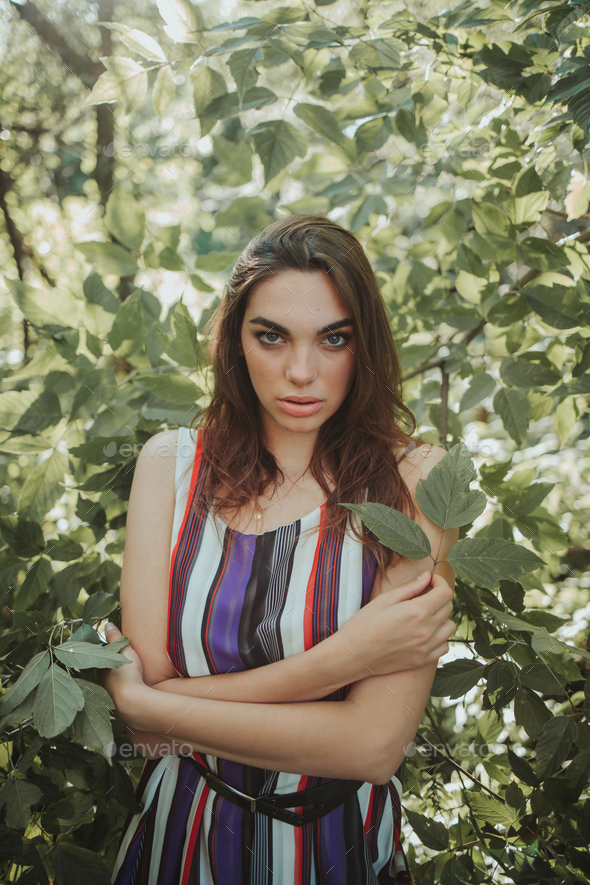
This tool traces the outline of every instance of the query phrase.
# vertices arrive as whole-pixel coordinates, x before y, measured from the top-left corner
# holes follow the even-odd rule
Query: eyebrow
[[[354,325],[353,321],[349,318],[344,318],[333,322],[323,328],[316,331],[316,335],[324,335],[338,329]],[[272,321],[261,316],[257,316],[249,321],[250,323],[254,323],[266,326],[275,330],[282,334],[289,335],[290,331],[280,324]]]

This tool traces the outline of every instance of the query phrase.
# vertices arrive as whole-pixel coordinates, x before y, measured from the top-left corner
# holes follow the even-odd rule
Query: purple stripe
[[[318,846],[318,859],[320,875],[319,882],[329,885],[345,885],[347,881],[347,850],[355,847],[345,844],[344,831],[344,814],[345,804],[338,807],[320,819]],[[361,846],[356,846],[358,851],[362,851]]]
[[[189,835],[187,828],[190,814],[190,810],[202,776],[198,770],[187,760],[180,758],[176,789],[171,804],[164,839],[158,879],[158,885],[178,885],[181,878],[181,866],[183,847]],[[163,777],[173,776],[171,771],[167,771]]]
[[[243,885],[242,852],[241,840],[242,826],[242,809],[222,797],[218,797],[215,805],[214,826],[210,835],[209,844],[211,867],[216,885]]]
[[[244,536],[234,536],[228,551],[227,563],[211,604],[208,632],[209,638],[208,644],[216,673],[226,673],[230,670],[234,672],[246,669],[239,655],[238,635],[240,619],[243,607],[247,584],[250,576],[255,547],[255,542]]]

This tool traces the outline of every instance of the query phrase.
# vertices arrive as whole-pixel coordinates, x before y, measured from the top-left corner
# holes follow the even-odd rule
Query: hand
[[[137,690],[138,685],[145,689],[145,683],[143,677],[143,668],[140,658],[131,645],[127,645],[118,653],[129,659],[132,663],[122,665],[116,668],[104,668],[97,670],[97,681],[111,696],[115,704],[115,714],[120,718],[124,719],[124,698],[125,692]],[[115,625],[108,623],[104,630],[107,643],[113,642],[123,635]]]
[[[450,649],[446,640],[456,631],[456,624],[448,618],[452,610],[453,590],[441,575],[433,574],[420,581],[416,579],[371,600],[344,623],[334,635],[355,654],[359,669],[358,679],[368,675],[367,668],[376,676],[404,670],[419,668],[435,662]],[[421,596],[432,580],[432,589]]]

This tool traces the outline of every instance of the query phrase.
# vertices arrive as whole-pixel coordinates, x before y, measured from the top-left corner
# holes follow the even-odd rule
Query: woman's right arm
[[[369,673],[380,674],[415,668],[436,660],[447,648],[445,640],[451,635],[448,602],[441,602],[435,588],[419,599],[411,599],[427,584],[404,586],[428,566],[428,560],[400,563],[395,574],[404,585],[378,595],[351,617],[338,632],[304,652],[265,666],[233,673],[187,678],[179,676],[166,653],[170,556],[175,499],[175,468],[178,431],[162,431],[147,441],[137,460],[128,507],[124,560],[121,579],[122,630],[141,659],[146,684],[159,690],[201,698],[258,703],[293,702],[320,699],[341,687],[365,678]],[[172,745],[166,737],[138,733],[132,736],[134,744]],[[152,755],[160,755],[160,747]]]

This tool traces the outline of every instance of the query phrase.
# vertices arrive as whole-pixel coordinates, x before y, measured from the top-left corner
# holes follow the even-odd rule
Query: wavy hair
[[[271,483],[276,490],[285,477],[271,452],[265,447],[258,415],[258,399],[252,385],[245,360],[237,348],[249,297],[258,283],[286,269],[307,272],[322,270],[329,274],[340,298],[356,329],[357,373],[349,393],[337,411],[319,427],[309,469],[326,496],[325,529],[343,532],[352,527],[355,537],[372,550],[382,574],[401,556],[380,543],[375,535],[353,517],[353,512],[337,503],[362,503],[367,500],[385,504],[414,518],[416,509],[399,471],[395,448],[404,443],[404,455],[424,441],[414,435],[416,428],[415,416],[402,400],[401,368],[380,288],[366,255],[356,236],[325,216],[297,214],[275,221],[253,237],[236,262],[225,287],[222,300],[203,331],[208,341],[208,357],[214,380],[210,404],[195,415],[189,426],[202,428],[203,459],[208,465],[201,496],[210,511],[217,515],[222,510],[236,513],[263,494]],[[336,487],[331,492],[326,481],[329,476]]]

